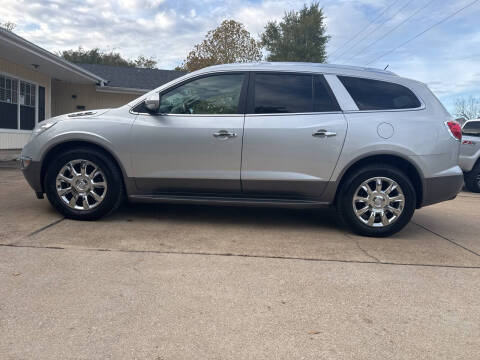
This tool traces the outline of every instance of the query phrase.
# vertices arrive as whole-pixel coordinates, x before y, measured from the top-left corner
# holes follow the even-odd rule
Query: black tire
[[[381,163],[377,164],[368,165],[359,169],[348,175],[338,193],[336,206],[340,219],[356,233],[364,236],[379,237],[384,237],[389,236],[399,231],[406,226],[412,217],[416,207],[416,193],[411,181],[405,173],[399,169],[390,165]],[[395,221],[388,225],[380,227],[374,227],[364,223],[358,218],[354,210],[353,200],[357,190],[363,182],[376,177],[388,178],[396,182],[400,187],[404,194],[403,210]],[[370,213],[366,213],[367,218]]]
[[[477,163],[472,170],[464,175],[465,185],[468,190],[472,192],[479,193],[480,193],[480,162],[477,162]]]
[[[123,176],[121,171],[111,158],[103,152],[88,148],[76,148],[67,151],[53,159],[48,166],[44,179],[44,188],[48,199],[52,206],[67,218],[78,220],[95,220],[107,215],[114,211],[120,206],[124,199],[124,195]],[[56,178],[62,168],[70,162],[78,159],[87,160],[97,165],[104,175],[107,185],[103,200],[94,208],[86,210],[77,210],[70,207],[63,201],[57,191]]]

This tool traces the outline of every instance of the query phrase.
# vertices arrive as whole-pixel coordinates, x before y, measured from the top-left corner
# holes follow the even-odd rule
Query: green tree
[[[265,27],[265,31],[261,35],[261,41],[263,45],[269,53],[266,60],[273,61],[285,61],[326,62],[326,45],[329,40],[330,36],[326,35],[325,17],[323,11],[318,2],[314,2],[308,8],[306,4],[300,11],[292,11],[286,12],[283,18],[279,23],[270,21]]]
[[[67,60],[74,63],[100,64],[104,65],[123,66],[145,68],[155,68],[157,63],[153,58],[148,58],[141,56],[134,60],[125,59],[118,53],[113,51],[107,52],[103,51],[98,48],[95,48],[90,50],[86,50],[80,47],[76,50],[65,50],[56,54]]]
[[[176,68],[176,70],[193,71],[212,65],[239,62],[250,62],[261,61],[262,57],[261,46],[256,40],[252,38],[249,32],[245,29],[244,25],[233,20],[224,20],[218,28],[208,31],[204,39],[201,43],[194,46],[194,48],[183,62],[181,66]]]
[[[152,69],[156,67],[157,61],[152,58],[147,58],[142,55],[141,54],[138,58],[133,61],[134,62],[134,66],[138,68],[148,68]]]
[[[6,21],[8,22],[2,23],[0,23],[0,27],[6,29],[4,30],[12,31],[16,28],[16,24],[12,22]]]

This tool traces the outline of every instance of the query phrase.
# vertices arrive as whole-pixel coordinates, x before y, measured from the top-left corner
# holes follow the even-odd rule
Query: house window
[[[20,81],[20,130],[31,130],[34,128],[35,124],[36,110],[35,101],[36,85],[28,83],[29,82]]]
[[[18,129],[18,80],[6,76],[0,75],[0,128],[9,129]]]
[[[42,86],[37,89],[37,85],[29,82],[18,79],[5,75],[0,74],[0,129],[25,130],[32,130],[38,121],[44,120],[45,116],[45,90]]]

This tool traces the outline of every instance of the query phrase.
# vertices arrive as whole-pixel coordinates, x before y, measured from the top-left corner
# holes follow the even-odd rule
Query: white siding
[[[30,133],[23,133],[7,132],[4,131],[0,132],[0,149],[19,149],[23,147],[26,143],[30,137]]]
[[[107,108],[112,108],[121,106],[135,99],[141,95],[139,94],[117,93],[98,92],[95,85],[74,84],[53,80],[52,83],[52,115],[55,116],[67,113],[82,111],[76,107],[80,105],[85,107],[85,110],[89,110]]]
[[[0,73],[12,77],[37,84],[41,86],[45,87],[45,114],[46,118],[51,117],[51,78],[47,75],[43,74],[36,70],[27,68],[27,67],[8,61],[0,57]],[[0,149],[19,149],[23,147],[28,140],[30,135],[30,131],[24,131],[5,129],[0,129]],[[38,91],[37,93],[37,100],[38,98]]]

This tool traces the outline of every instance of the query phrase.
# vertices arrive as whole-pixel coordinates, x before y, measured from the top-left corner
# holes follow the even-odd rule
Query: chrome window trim
[[[423,106],[415,108],[395,109],[375,110],[347,110],[343,112],[345,113],[366,113],[393,112],[397,112],[414,111],[418,111],[425,110],[426,108],[426,106],[421,101],[422,105]]]
[[[327,112],[311,112],[291,113],[254,113],[250,114],[250,113],[245,114],[245,116],[259,117],[260,116],[300,116],[305,115],[305,116],[309,115],[311,116],[313,115],[342,114],[345,112],[343,111],[329,111]]]
[[[130,113],[137,115],[161,116],[176,116],[187,117],[185,116],[192,117],[232,117],[255,116],[287,116],[312,115],[335,114],[342,114],[347,111],[342,111],[316,112],[289,113],[271,113],[251,114],[247,113],[243,114],[156,114],[144,113],[132,112],[130,109]]]
[[[130,109],[130,113],[136,115],[160,116],[165,117],[165,116],[172,117],[242,117],[246,115],[244,114],[174,114],[164,113],[166,114],[159,113],[155,114],[147,113],[132,112]]]

